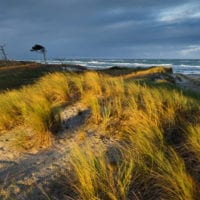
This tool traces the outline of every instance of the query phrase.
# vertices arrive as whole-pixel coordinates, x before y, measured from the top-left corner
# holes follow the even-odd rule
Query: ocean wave
[[[94,61],[90,61],[88,62],[84,62],[84,63],[89,65],[91,67],[101,66],[102,67],[114,66],[129,67],[142,67],[157,66],[163,65],[166,66],[171,66],[171,64],[155,64],[139,63],[123,62],[110,62]]]
[[[142,67],[142,68],[154,66],[159,66],[172,67],[173,71],[173,72],[177,73],[192,74],[197,73],[195,74],[200,74],[200,60],[178,60],[152,59],[102,59],[63,59],[62,61],[58,60],[48,60],[48,63],[57,64],[63,63],[70,64],[74,64],[81,65],[87,67],[91,69],[104,69],[109,68],[114,66],[123,67],[130,67],[128,68],[135,67]]]
[[[91,64],[106,64],[108,62],[102,61],[89,61],[86,63]]]
[[[200,66],[198,65],[187,65],[181,64],[180,67],[185,67],[189,68],[187,67],[192,68],[199,68],[200,70]]]

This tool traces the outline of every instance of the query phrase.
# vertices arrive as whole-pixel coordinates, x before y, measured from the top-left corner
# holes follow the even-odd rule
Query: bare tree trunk
[[[0,45],[0,48],[2,56],[2,60],[7,61],[8,61],[7,55],[4,48],[6,46],[4,45]]]
[[[43,50],[42,48],[43,60],[44,58],[44,63],[47,64],[46,53],[47,52],[45,48]]]
[[[43,56],[43,57],[45,64],[47,64],[46,59],[46,50],[44,50],[43,52],[42,50]]]

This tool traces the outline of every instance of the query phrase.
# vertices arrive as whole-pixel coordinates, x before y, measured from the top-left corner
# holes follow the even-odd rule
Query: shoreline
[[[57,64],[43,64],[35,62],[15,61],[8,61],[6,65],[5,62],[2,66],[0,61],[0,77],[7,77],[8,81],[2,82],[2,84],[0,80],[0,91],[3,91],[8,88],[13,89],[15,84],[21,86],[25,85],[33,82],[46,73],[60,71],[65,71],[79,73],[86,71],[94,71],[106,73],[114,76],[123,75],[131,73],[138,73],[131,77],[135,78],[145,76],[151,78],[151,75],[145,75],[141,72],[144,71],[150,70],[153,68],[159,68],[159,67],[164,69],[164,73],[168,74],[169,77],[171,77],[171,80],[174,79],[175,84],[183,89],[190,90],[200,93],[200,74],[194,74],[174,73],[173,68],[168,66],[162,66],[140,67],[112,66],[112,67],[101,69],[93,69],[87,65],[87,67],[77,64],[63,64],[65,63]],[[25,74],[32,74],[37,73],[34,77],[30,76],[30,79],[27,79]],[[22,78],[21,75],[17,78],[12,74],[16,74],[15,73],[22,74]],[[158,75],[157,79],[164,79]],[[10,82],[12,82],[11,86],[9,88]],[[23,84],[23,80],[27,82]],[[22,81],[19,83],[17,82]],[[8,84],[8,86],[5,85]]]
[[[68,59],[53,59],[47,60],[47,64],[45,65],[63,66],[78,66],[89,69],[94,70],[102,70],[111,68],[116,66],[120,68],[148,68],[154,66],[162,66],[168,68],[172,68],[174,73],[179,73],[187,75],[197,74],[200,75],[200,59],[146,59],[117,59],[91,58],[70,58]],[[0,67],[1,69],[2,65],[10,64],[14,65],[23,64],[33,64],[44,65],[46,64],[41,60],[12,60],[4,61],[0,60]]]

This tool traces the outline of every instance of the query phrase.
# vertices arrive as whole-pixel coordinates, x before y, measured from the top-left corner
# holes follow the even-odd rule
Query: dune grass
[[[111,199],[115,200],[122,199],[126,199],[128,192],[130,182],[131,184],[131,179],[133,168],[134,168],[132,160],[127,160],[125,159],[119,163],[118,163],[114,170],[108,160],[109,158],[105,156],[105,148],[103,144],[99,146],[101,150],[97,152],[94,152],[94,149],[91,148],[92,141],[89,141],[85,146],[84,151],[76,144],[74,144],[74,149],[71,158],[71,162],[77,175],[80,183],[74,186],[80,195],[80,199]]]
[[[27,86],[19,90],[14,90],[6,92],[0,94],[0,113],[1,111],[0,120],[0,130],[3,131],[18,127],[24,127],[32,130],[31,139],[37,141],[38,145],[46,143],[45,147],[50,144],[51,132],[56,125],[60,123],[59,114],[58,115],[59,109],[55,108],[62,103],[68,101],[69,91],[67,80],[67,77],[61,73],[53,73],[55,74],[50,74],[45,77],[40,79],[37,83],[32,86]],[[27,133],[27,137],[18,137],[24,140],[16,143],[19,143],[21,142],[23,146],[27,146],[24,143],[31,137]]]
[[[86,125],[89,127],[95,127],[96,135],[100,134],[108,140],[95,143],[91,140],[87,140],[87,133],[84,133],[84,138],[81,145],[75,144],[72,145],[71,157],[70,161],[76,178],[71,184],[79,198],[85,200],[99,200],[152,199],[162,199],[187,200],[198,199],[200,186],[200,162],[199,158],[200,154],[200,108],[199,99],[191,96],[174,87],[161,83],[149,85],[146,83],[135,82],[132,76],[125,75],[113,77],[99,72],[87,72],[80,74],[57,73],[50,74],[40,79],[36,84],[17,90],[10,91],[0,94],[0,130],[6,130],[11,129],[17,126],[22,126],[30,128],[36,132],[35,137],[42,143],[48,134],[50,138],[52,130],[54,125],[59,123],[59,108],[64,102],[70,104],[80,100],[84,104],[92,111]],[[156,73],[156,69],[141,73],[146,75],[151,72]],[[160,68],[158,73],[164,73]],[[40,137],[44,133],[45,138]]]
[[[81,199],[106,199],[110,200],[121,199],[192,199],[198,199],[199,193],[199,183],[198,174],[200,170],[198,166],[199,160],[197,157],[199,150],[199,121],[200,112],[199,101],[195,98],[185,95],[179,90],[170,86],[165,88],[160,87],[136,84],[127,77],[122,77],[114,78],[101,75],[101,88],[103,92],[99,92],[99,88],[92,91],[92,95],[85,100],[92,112],[90,119],[90,123],[98,124],[97,132],[116,140],[122,153],[122,162],[116,164],[116,166],[111,168],[105,157],[107,145],[94,147],[91,142],[91,147],[81,147],[73,146],[71,162],[75,170],[78,180],[75,187]],[[192,165],[191,160],[198,163]]]

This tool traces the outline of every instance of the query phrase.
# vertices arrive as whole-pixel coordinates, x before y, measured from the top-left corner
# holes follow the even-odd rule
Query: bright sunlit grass
[[[20,125],[26,127],[30,128],[36,132],[35,136],[39,141],[47,140],[47,135],[51,138],[52,127],[57,123],[60,123],[58,115],[59,109],[55,111],[55,107],[61,106],[63,102],[71,104],[80,101],[91,110],[91,114],[85,126],[91,127],[95,127],[96,135],[100,134],[107,138],[107,140],[111,139],[116,143],[111,143],[104,141],[100,141],[94,146],[92,140],[87,141],[87,134],[83,130],[79,130],[82,145],[74,144],[72,146],[71,161],[77,181],[71,185],[82,200],[97,200],[104,199],[108,200],[145,199],[162,199],[185,200],[197,199],[200,182],[200,178],[196,177],[200,171],[200,160],[198,159],[200,155],[200,126],[200,105],[198,99],[186,95],[174,87],[159,87],[159,83],[156,85],[140,84],[135,82],[132,78],[133,74],[114,77],[95,72],[88,72],[80,74],[68,74],[61,73],[49,74],[38,81],[35,85],[16,90],[10,91],[0,94],[0,130],[8,130]],[[164,73],[163,69],[157,68],[141,72],[140,75],[146,75],[149,73]],[[117,156],[116,161],[113,165],[109,160],[115,159],[116,154]],[[196,165],[190,165],[195,159]],[[112,150],[114,146],[117,150]],[[41,136],[45,133],[45,137]]]

